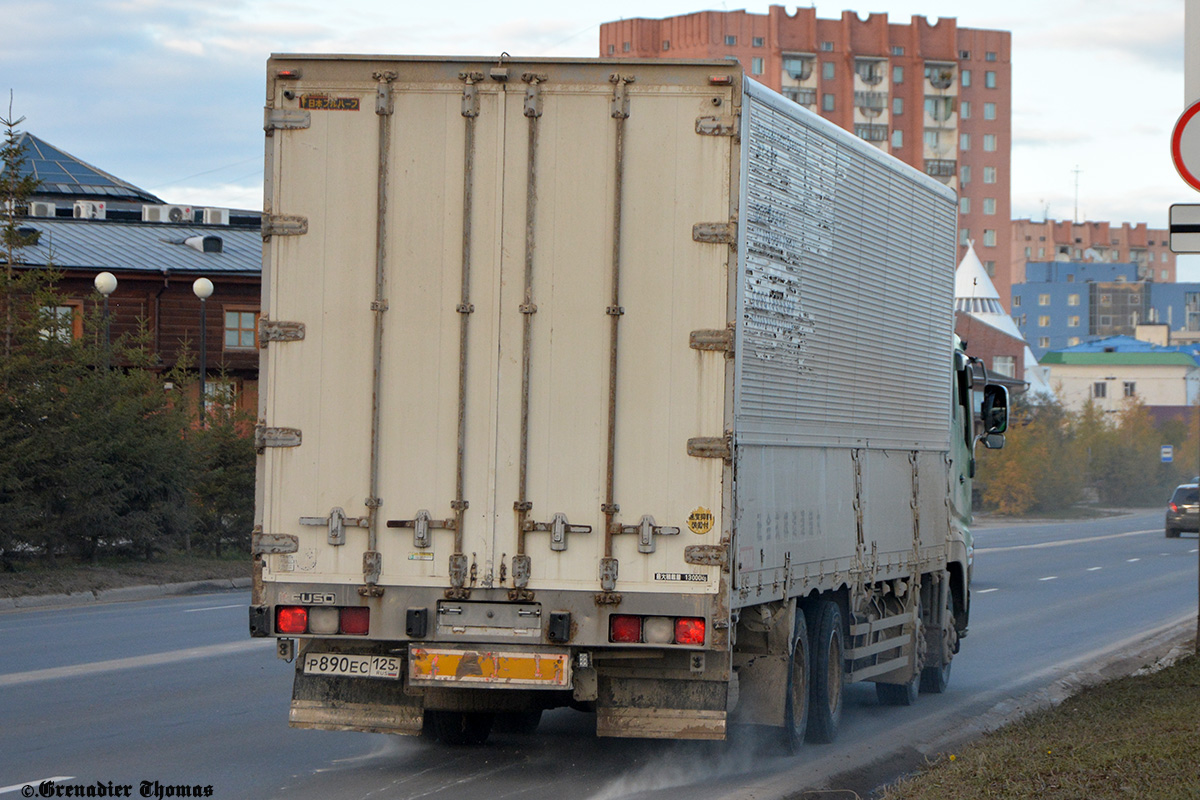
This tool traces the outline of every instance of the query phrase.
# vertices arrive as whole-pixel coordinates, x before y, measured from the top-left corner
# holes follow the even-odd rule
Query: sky
[[[664,0],[608,0],[604,3],[530,0],[515,4],[473,0],[436,3],[407,0],[223,0],[219,3],[165,0],[0,0],[0,89],[3,117],[26,117],[19,127],[80,159],[174,203],[254,209],[262,208],[263,111],[267,57],[272,53],[360,53],[424,55],[598,56],[599,24],[620,18],[673,16],[704,10],[739,10],[765,14],[770,4]],[[1184,108],[1183,0],[845,0],[814,3],[819,18],[840,18],[842,11],[886,13],[893,22],[908,23],[912,16],[956,17],[958,26],[1012,31],[1013,112],[1012,211],[1014,218],[1091,219],[1165,226],[1170,204],[1200,202],[1175,171],[1170,156],[1170,132]],[[1198,257],[1180,265],[1180,280],[1200,280]]]

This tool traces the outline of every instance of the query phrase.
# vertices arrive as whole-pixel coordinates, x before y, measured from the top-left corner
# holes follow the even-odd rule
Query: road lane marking
[[[1142,559],[1134,557],[1136,558],[1125,559],[1127,563],[1132,563],[1140,561]]]
[[[128,669],[162,665],[203,658],[230,655],[258,649],[264,649],[268,646],[275,647],[274,639],[248,639],[250,640],[198,647],[147,655],[0,675],[0,687],[5,687],[62,678],[75,678]]]
[[[1087,569],[1087,571],[1098,571],[1103,569],[1102,567],[1096,566],[1097,567],[1092,567]]]
[[[185,609],[183,613],[191,613],[216,610],[220,610],[236,608],[246,608],[245,604],[233,604],[231,605],[225,605],[213,607],[209,607],[190,609]]]
[[[977,590],[975,594],[984,594],[998,591],[998,588],[990,588],[986,589]]]
[[[1200,552],[1200,549],[1192,549],[1188,552],[1192,553],[1196,553]]]
[[[1048,548],[1088,543],[1111,539],[1140,535],[1161,533],[1160,529],[1134,531],[1100,536],[1043,542],[1031,544],[984,548],[975,548],[974,553],[987,553],[1013,551],[1019,550]]]
[[[0,794],[8,793],[20,790],[27,786],[37,786],[44,782],[49,781],[56,783],[69,780],[74,780],[75,776],[54,776],[56,777],[44,778],[35,780],[31,780],[26,782],[4,787],[0,787]]]
[[[1047,576],[1045,577],[1039,578],[1039,581],[1049,581],[1054,580],[1058,578],[1058,576]]]

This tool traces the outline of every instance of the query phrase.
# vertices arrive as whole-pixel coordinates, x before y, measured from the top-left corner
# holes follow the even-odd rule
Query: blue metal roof
[[[1182,353],[1195,358],[1200,352],[1200,345],[1190,344],[1167,346],[1161,346],[1125,335],[1116,335],[1109,337],[1087,341],[1071,347],[1060,349],[1054,352],[1065,353],[1122,353],[1126,354],[1141,353]]]
[[[18,137],[18,145],[24,148],[25,161],[21,170],[22,175],[31,175],[40,182],[34,193],[35,197],[65,196],[77,199],[109,199],[162,204],[163,200],[150,193],[84,162],[25,132]],[[0,164],[0,172],[5,166]]]
[[[36,229],[40,234],[36,245],[22,247],[17,252],[17,262],[29,266],[44,266],[51,263],[56,269],[110,271],[219,273],[257,275],[261,273],[262,239],[259,229],[212,225],[128,222],[105,220],[26,218],[20,222],[20,229]],[[216,236],[222,240],[222,252],[201,252],[185,244],[184,239],[197,236]]]

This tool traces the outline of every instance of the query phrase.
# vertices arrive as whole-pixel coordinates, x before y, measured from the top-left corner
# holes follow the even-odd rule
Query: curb
[[[249,589],[253,579],[246,577],[231,579],[213,579],[163,584],[124,587],[66,594],[50,594],[0,598],[0,611],[13,610],[73,607],[96,604],[134,601],[171,596],[181,596]]]

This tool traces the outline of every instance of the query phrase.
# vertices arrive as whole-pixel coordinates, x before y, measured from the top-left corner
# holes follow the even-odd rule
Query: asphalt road
[[[130,785],[137,798],[142,784],[212,786],[215,798],[448,798],[481,793],[494,798],[608,800],[619,798],[783,798],[830,774],[859,771],[866,760],[913,753],[914,746],[953,738],[1033,692],[1080,670],[1085,671],[1141,636],[1197,615],[1197,538],[1164,539],[1159,511],[1087,522],[978,527],[972,623],[945,695],[921,697],[912,708],[879,707],[871,684],[848,686],[842,733],[835,745],[805,747],[799,756],[783,758],[749,734],[730,744],[595,739],[591,716],[567,710],[547,714],[537,735],[495,734],[485,748],[450,749],[408,737],[292,730],[286,724],[292,667],[275,659],[272,641],[247,639],[245,593],[230,593],[98,606],[0,613],[0,800],[21,796],[22,786],[53,778],[64,784]]]

